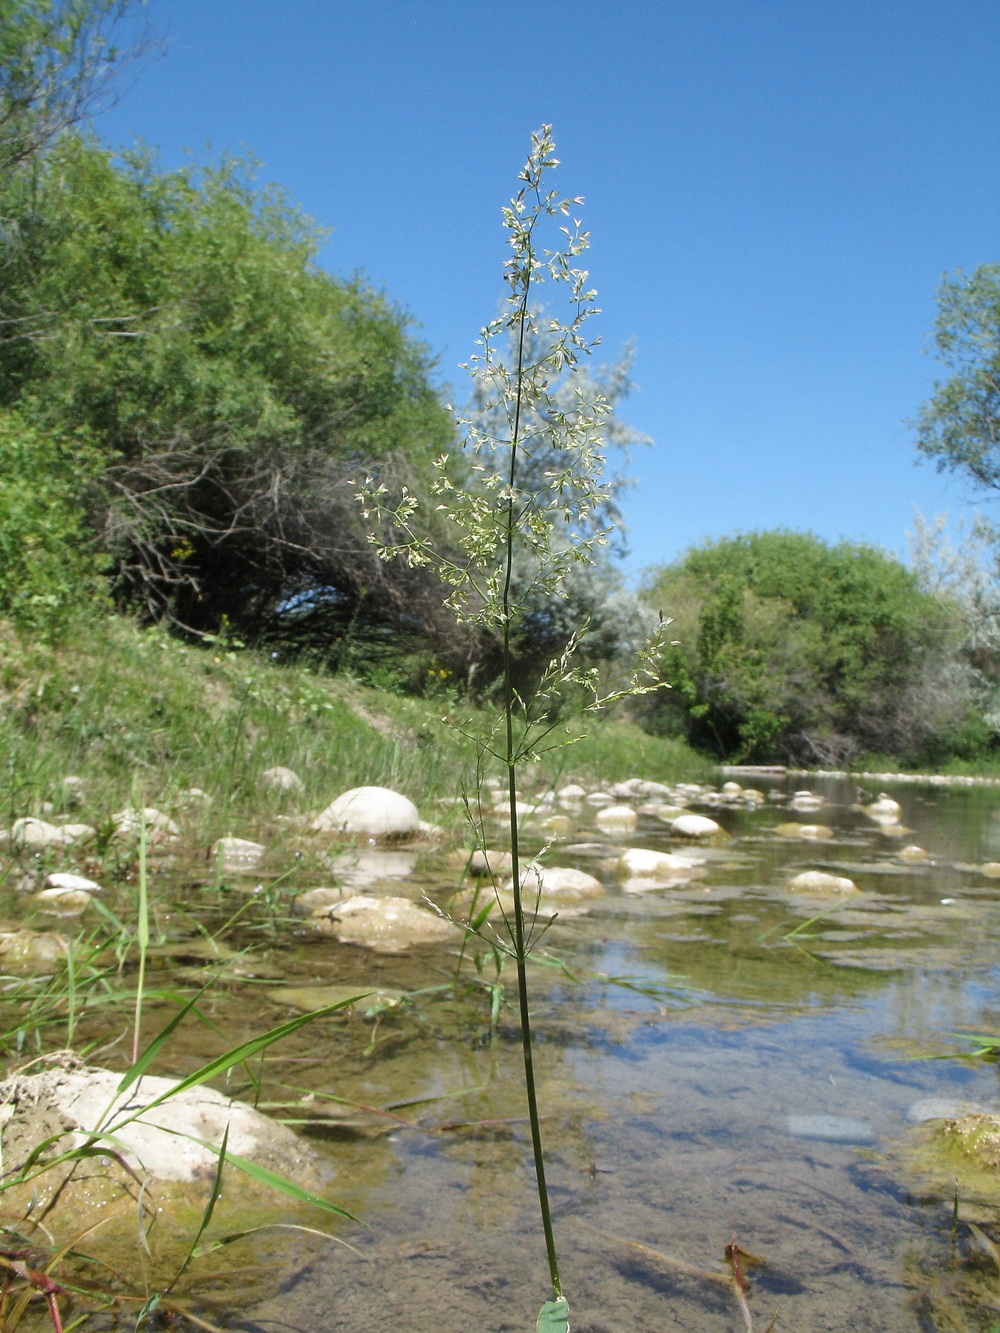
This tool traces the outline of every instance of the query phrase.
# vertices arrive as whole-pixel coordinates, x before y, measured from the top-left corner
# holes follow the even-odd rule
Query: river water
[[[1000,1032],[996,987],[1000,934],[1000,886],[978,868],[1000,856],[1000,798],[991,791],[898,787],[904,829],[883,830],[858,810],[852,782],[814,782],[825,803],[820,812],[795,815],[773,799],[758,809],[711,810],[732,839],[709,854],[706,878],[686,886],[628,895],[608,878],[609,894],[581,918],[556,922],[540,947],[583,972],[627,978],[650,994],[595,979],[571,980],[544,964],[533,969],[542,1104],[563,1278],[579,1333],[721,1332],[746,1326],[721,1262],[729,1241],[766,1261],[753,1269],[749,1303],[755,1325],[811,1333],[828,1330],[992,1329],[1000,1319],[997,1263],[968,1243],[967,1216],[989,1231],[991,1208],[962,1201],[956,1226],[954,1187],[913,1157],[924,1131],[912,1123],[927,1098],[1000,1106],[994,1065],[940,1057],[969,1049],[954,1033]],[[248,1321],[249,1328],[411,1333],[524,1330],[547,1287],[522,1102],[516,1029],[505,1010],[492,1040],[485,1010],[471,1017],[443,993],[381,1024],[382,1045],[345,1073],[341,1094],[374,1104],[480,1089],[400,1114],[421,1126],[330,1142],[352,1206],[368,1225],[343,1233],[356,1250],[319,1248]],[[862,892],[843,901],[803,899],[784,888],[790,873],[812,867],[851,877]],[[774,835],[773,828],[788,820],[829,824],[835,837],[819,844]],[[671,843],[663,822],[644,816],[628,845],[667,849]],[[608,874],[599,851],[555,849],[546,860]],[[909,863],[897,854],[908,843],[927,850],[927,862]],[[793,784],[757,781],[777,794]]]
[[[1000,1108],[995,1064],[960,1058],[970,1045],[954,1034],[999,1033],[1000,884],[981,868],[1000,859],[1000,796],[989,789],[897,786],[902,827],[882,828],[860,811],[853,781],[813,780],[822,809],[798,814],[787,808],[792,779],[754,780],[769,798],[760,805],[708,810],[730,837],[707,848],[704,878],[635,894],[615,882],[613,850],[584,811],[569,839],[545,852],[546,863],[580,867],[603,878],[608,892],[583,915],[557,919],[542,940],[531,971],[537,1062],[556,1234],[574,1333],[719,1333],[746,1328],[723,1257],[730,1241],[764,1262],[747,1266],[754,1328],[805,1332],[992,1330],[1000,1323],[1000,1263],[988,1248],[1000,1210],[962,1181],[956,1206],[955,1179],[928,1154],[927,1099]],[[247,1243],[245,1287],[227,1277],[211,1318],[259,1332],[524,1333],[548,1288],[524,1107],[511,968],[504,969],[505,1002],[491,1024],[493,958],[465,956],[457,989],[455,955],[442,949],[389,958],[317,937],[274,909],[268,931],[247,911],[222,936],[226,950],[253,946],[222,978],[211,1015],[231,1042],[293,1013],[287,986],[389,988],[410,996],[398,1009],[315,1024],[267,1059],[258,1099],[296,1125],[334,1166],[330,1196],[360,1219],[338,1228],[339,1244],[293,1232]],[[240,910],[237,893],[189,885],[183,906],[161,906],[153,958],[176,985],[206,964],[205,925]],[[426,853],[413,870],[402,856],[374,890],[446,900],[458,877],[445,853]],[[850,877],[861,892],[841,898],[804,897],[787,889],[789,877],[810,868]],[[646,814],[621,846],[679,850],[664,821]],[[184,1073],[200,1058],[196,1024],[162,1072]],[[786,822],[827,824],[834,835],[820,843],[775,833]],[[899,856],[907,844],[926,850],[924,862]]]

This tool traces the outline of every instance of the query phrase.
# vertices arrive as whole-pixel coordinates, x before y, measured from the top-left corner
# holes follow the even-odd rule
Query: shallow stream
[[[999,1033],[1000,887],[981,867],[1000,859],[1000,794],[982,789],[897,786],[904,830],[881,828],[857,808],[858,790],[851,781],[813,780],[821,811],[795,814],[784,801],[707,810],[732,836],[705,849],[705,878],[634,894],[615,883],[613,847],[584,811],[569,839],[545,852],[547,864],[577,866],[603,878],[609,891],[582,915],[554,921],[532,969],[538,1071],[557,1238],[575,1333],[720,1333],[746,1327],[722,1258],[729,1241],[766,1261],[750,1270],[754,1327],[794,1332],[992,1330],[1000,1321],[1000,1261],[971,1242],[970,1220],[988,1234],[1000,1212],[964,1196],[923,1157],[925,1099],[1000,1107],[996,1065],[955,1058],[971,1046],[954,1034]],[[335,1167],[329,1195],[363,1221],[338,1231],[353,1249],[296,1234],[251,1244],[244,1289],[227,1285],[228,1327],[354,1333],[524,1333],[548,1288],[525,1121],[511,969],[505,970],[506,1002],[491,1030],[492,958],[465,959],[457,992],[454,952],[436,948],[390,958],[312,935],[269,895],[208,944],[206,930],[240,909],[239,889],[192,883],[190,873],[162,883],[152,983],[198,981],[221,948],[226,956],[210,1014],[231,1042],[284,1019],[335,984],[409,993],[408,1002],[371,1016],[335,1017],[306,1029],[268,1058],[258,1099],[308,1134]],[[459,876],[445,853],[424,851],[410,876],[405,856],[371,890],[446,901]],[[821,900],[787,890],[789,875],[808,868],[851,877],[860,893]],[[182,1074],[204,1057],[205,1028],[191,1024],[159,1072]],[[637,831],[617,845],[680,850],[659,818],[641,814]],[[823,822],[834,836],[819,842],[775,834],[778,824]],[[755,787],[786,796],[803,781],[759,779]],[[927,850],[925,862],[899,857],[909,843]]]

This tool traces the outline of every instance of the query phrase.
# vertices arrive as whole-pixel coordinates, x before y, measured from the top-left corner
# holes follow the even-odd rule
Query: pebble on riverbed
[[[787,888],[795,892],[807,892],[829,894],[848,894],[858,892],[857,886],[851,879],[815,870],[801,872],[788,881]]]

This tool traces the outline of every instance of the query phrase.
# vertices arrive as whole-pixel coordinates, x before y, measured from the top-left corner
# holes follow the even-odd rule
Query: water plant
[[[515,964],[525,1087],[538,1198],[552,1291],[535,1325],[540,1333],[568,1330],[569,1308],[561,1278],[548,1192],[535,1077],[527,962],[542,933],[528,889],[519,836],[518,773],[522,766],[576,739],[565,723],[567,698],[584,714],[596,714],[623,697],[656,689],[655,640],[644,646],[626,680],[605,685],[597,668],[581,665],[578,651],[586,626],[578,627],[529,688],[518,671],[518,628],[534,596],[558,599],[573,572],[594,561],[612,531],[605,519],[613,504],[614,486],[604,478],[603,428],[612,407],[595,379],[573,375],[597,343],[584,335],[584,324],[596,311],[587,271],[578,262],[589,242],[576,213],[583,201],[546,187],[557,162],[550,125],[532,134],[530,155],[519,176],[520,188],[502,213],[509,249],[503,272],[508,291],[499,314],[484,327],[467,369],[475,384],[475,412],[456,418],[464,437],[464,470],[448,453],[440,456],[433,491],[453,538],[450,554],[422,539],[416,519],[419,500],[404,487],[393,497],[386,483],[368,476],[358,491],[364,515],[374,527],[371,539],[383,560],[433,567],[450,588],[446,603],[460,620],[499,640],[501,667],[498,713],[476,739],[480,757],[477,779],[492,765],[499,770],[506,793],[510,825],[512,911],[499,905],[496,933],[487,935]],[[563,320],[539,306],[536,291],[547,280],[563,293],[568,310]],[[479,781],[465,802],[478,844],[485,851]],[[476,900],[469,931],[484,933],[489,925]]]

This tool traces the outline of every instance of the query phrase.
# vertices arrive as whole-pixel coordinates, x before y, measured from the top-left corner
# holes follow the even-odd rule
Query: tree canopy
[[[915,575],[877,548],[844,542],[831,546],[807,533],[773,531],[735,535],[692,549],[678,563],[653,571],[642,593],[647,603],[674,618],[674,645],[666,652],[662,670],[673,688],[656,695],[650,725],[683,733],[695,744],[723,757],[844,764],[861,751],[912,754],[943,728],[960,725],[950,699],[931,700],[932,665],[949,632],[949,620],[939,600],[921,590]]]
[[[23,418],[56,435],[84,431],[103,456],[101,487],[89,518],[114,562],[116,589],[154,618],[167,614],[194,630],[215,629],[223,615],[247,634],[276,632],[282,609],[295,604],[301,633],[306,611],[342,622],[354,616],[361,598],[386,621],[434,613],[425,577],[385,569],[370,553],[357,513],[353,484],[361,467],[419,488],[431,457],[451,448],[454,427],[430,381],[430,358],[403,313],[361,279],[338,280],[316,266],[320,231],[276,190],[254,188],[248,163],[235,160],[163,173],[146,152],[119,158],[87,138],[65,132],[30,170],[9,171],[0,178],[0,214],[9,220],[0,309],[0,406],[17,406]]]
[[[964,473],[980,488],[1000,489],[1000,264],[984,264],[968,276],[960,272],[940,286],[934,339],[938,357],[952,374],[937,384],[931,399],[924,405],[917,423],[919,452],[936,461],[939,468]]]

